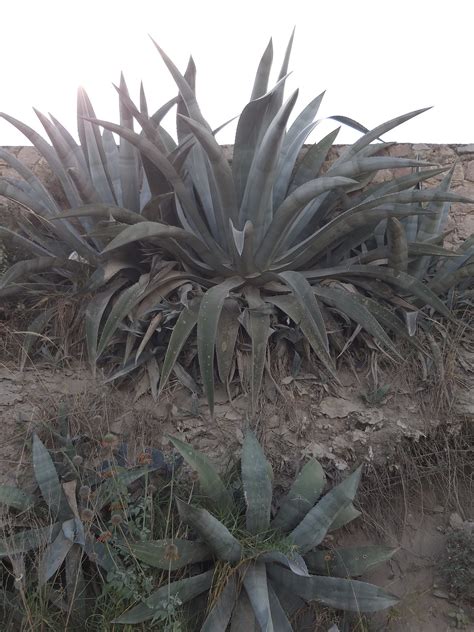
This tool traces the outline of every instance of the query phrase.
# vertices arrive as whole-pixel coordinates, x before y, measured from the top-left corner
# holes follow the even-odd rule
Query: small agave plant
[[[179,579],[163,585],[144,602],[130,609],[117,619],[116,623],[133,624],[151,620],[160,615],[171,596],[185,603],[208,592],[208,608],[200,632],[214,632],[253,630],[286,632],[293,629],[290,622],[292,615],[307,602],[314,602],[339,609],[361,612],[372,612],[391,607],[398,602],[396,597],[373,585],[351,578],[390,558],[396,550],[383,546],[374,546],[340,549],[320,548],[328,532],[348,523],[360,514],[352,505],[361,475],[361,467],[333,489],[321,497],[326,481],[322,466],[313,458],[303,468],[272,519],[272,470],[254,433],[246,431],[241,458],[241,479],[244,500],[236,500],[207,458],[176,438],[169,439],[186,461],[198,473],[202,494],[210,511],[199,504],[176,500],[179,515],[196,539],[161,540],[126,544],[131,552],[146,564],[171,571],[179,571]]]
[[[0,504],[7,506],[16,515],[15,522],[21,519],[22,515],[29,511],[29,523],[46,523],[46,525],[21,530],[0,539],[0,559],[9,560],[19,581],[25,582],[29,586],[31,556],[35,555],[37,571],[35,578],[35,586],[41,588],[48,584],[48,594],[53,604],[86,619],[86,601],[89,597],[83,562],[88,561],[94,568],[99,567],[106,574],[121,567],[121,562],[112,549],[104,544],[100,536],[104,523],[104,510],[108,510],[114,502],[125,497],[128,487],[157,468],[152,465],[133,467],[120,466],[115,462],[104,462],[105,470],[98,472],[85,466],[83,458],[76,450],[75,443],[70,436],[56,434],[63,448],[54,456],[35,433],[32,439],[32,464],[37,489],[31,493],[14,486],[0,485]],[[18,594],[12,592],[8,600],[14,604]],[[126,532],[126,523],[122,527]]]

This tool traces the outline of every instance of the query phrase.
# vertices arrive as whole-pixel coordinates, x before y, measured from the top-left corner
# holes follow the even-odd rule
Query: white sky
[[[198,100],[212,127],[238,114],[249,98],[256,66],[270,36],[274,39],[276,75],[292,28],[297,25],[288,87],[300,87],[299,109],[320,92],[327,90],[319,115],[343,114],[371,127],[397,115],[432,104],[436,107],[398,129],[385,139],[403,142],[474,143],[474,32],[469,0],[390,0],[312,0],[236,0],[232,2],[208,0],[94,0],[3,0],[0,11],[2,48],[0,109],[41,130],[31,106],[53,114],[74,133],[76,88],[81,83],[87,90],[99,117],[117,121],[117,96],[110,83],[118,81],[120,70],[124,71],[133,98],[138,97],[139,80],[144,81],[150,107],[153,111],[175,94],[173,83],[147,34],[152,35],[183,71],[190,53],[195,57],[198,73]],[[0,119],[0,145],[24,144],[23,136]],[[334,123],[323,123],[313,134],[317,139],[334,127]],[[358,134],[349,130],[339,135],[338,142],[352,142]],[[219,136],[220,143],[234,141],[231,127]]]

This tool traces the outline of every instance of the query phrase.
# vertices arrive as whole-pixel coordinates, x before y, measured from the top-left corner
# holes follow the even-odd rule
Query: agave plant
[[[184,76],[156,44],[177,86],[177,145],[160,123],[174,101],[149,118],[143,98],[137,108],[123,83],[118,89],[123,123],[116,124],[96,119],[89,108],[82,108],[82,146],[90,138],[101,138],[97,127],[118,135],[129,153],[141,157],[152,198],[144,209],[96,204],[93,199],[50,223],[58,227],[73,221],[109,222],[101,234],[106,243],[100,255],[95,251],[94,232],[82,237],[99,261],[90,290],[103,285],[86,309],[86,335],[89,358],[94,370],[99,359],[119,366],[114,378],[146,365],[146,379],[157,397],[166,385],[172,372],[183,373],[179,355],[197,328],[197,356],[203,388],[213,414],[215,370],[223,384],[231,380],[238,368],[242,383],[250,385],[252,409],[256,408],[264,370],[270,371],[269,355],[282,328],[306,339],[325,374],[336,377],[334,352],[346,349],[338,330],[353,322],[394,358],[399,357],[390,332],[419,345],[401,316],[432,309],[449,318],[453,317],[442,298],[449,288],[472,278],[472,243],[468,241],[461,256],[442,247],[443,226],[451,201],[468,202],[467,198],[449,191],[450,173],[437,186],[421,187],[446,170],[413,159],[385,156],[388,144],[375,140],[425,110],[404,114],[369,131],[345,117],[332,117],[362,130],[362,137],[327,168],[325,162],[339,130],[329,134],[302,153],[303,144],[317,124],[316,118],[323,95],[316,96],[288,126],[298,92],[283,101],[292,42],[291,38],[275,87],[268,89],[273,52],[269,44],[258,67],[251,98],[239,117],[231,165],[203,116],[196,99],[194,62],[190,61]],[[373,180],[379,170],[412,167],[413,173],[380,183]],[[4,292],[24,269],[19,265],[3,277]],[[79,258],[70,264],[83,265],[84,251],[76,248]],[[140,133],[133,131],[133,119],[142,128]]]
[[[185,603],[205,592],[209,592],[208,607],[201,631],[250,630],[291,630],[290,617],[307,602],[315,601],[338,609],[371,612],[393,606],[398,599],[378,587],[351,578],[390,558],[396,550],[381,546],[373,546],[342,549],[320,548],[328,532],[348,523],[359,515],[352,503],[359,483],[361,468],[320,498],[326,483],[324,472],[317,460],[312,459],[303,468],[272,519],[272,470],[254,433],[246,431],[241,458],[241,483],[244,499],[236,499],[207,458],[176,438],[170,438],[174,446],[199,476],[201,499],[200,505],[176,500],[179,516],[197,539],[178,539],[131,543],[127,545],[134,555],[148,565],[179,572],[180,578],[159,588],[146,601],[135,606],[117,619],[117,623],[132,624],[150,620],[157,617],[172,594]]]
[[[372,141],[423,111],[417,111],[398,117],[367,132],[324,172],[323,165],[338,130],[311,146],[302,158],[300,149],[311,130],[323,95],[312,100],[286,129],[298,93],[283,102],[291,40],[275,88],[267,90],[272,53],[269,45],[258,68],[251,99],[239,117],[231,166],[196,102],[194,66],[190,65],[184,77],[161,49],[156,45],[179,90],[177,127],[181,150],[179,168],[167,158],[162,136],[123,91],[119,91],[122,101],[143,129],[141,134],[105,121],[93,121],[129,141],[173,186],[174,199],[169,201],[167,221],[146,221],[138,215],[105,247],[104,256],[116,256],[132,247],[153,247],[180,262],[181,270],[139,280],[120,295],[103,326],[108,335],[96,342],[105,297],[96,300],[91,306],[89,349],[93,363],[103,353],[113,333],[109,327],[129,315],[135,333],[146,314],[146,335],[130,342],[138,358],[151,338],[166,348],[158,388],[162,391],[188,338],[197,325],[197,353],[204,391],[213,412],[215,355],[220,379],[225,383],[234,372],[236,340],[248,339],[251,350],[247,379],[255,408],[264,370],[268,363],[269,339],[282,321],[300,330],[328,375],[337,376],[327,332],[341,314],[367,331],[388,354],[399,355],[387,331],[411,339],[405,324],[393,311],[400,303],[408,311],[427,306],[450,318],[451,314],[434,289],[450,287],[471,271],[469,265],[446,277],[447,263],[426,283],[431,258],[450,258],[454,254],[441,246],[439,234],[450,202],[469,200],[449,191],[449,174],[438,186],[421,189],[421,184],[444,171],[416,160],[379,155],[388,145]],[[154,338],[154,331],[162,322],[163,295],[182,286],[185,298],[168,343],[162,334]],[[416,172],[384,183],[370,183],[377,170],[411,166]],[[436,283],[437,273],[445,279],[445,284]]]
[[[43,275],[52,270],[68,285],[74,280],[73,272],[79,272],[80,287],[84,286],[85,280],[96,271],[101,251],[105,244],[102,237],[113,229],[114,212],[122,208],[135,212],[142,212],[150,198],[150,192],[139,154],[135,147],[122,138],[118,147],[111,132],[106,130],[103,134],[85,118],[96,116],[86,90],[79,88],[77,103],[77,120],[79,143],[53,115],[49,117],[34,109],[46,133],[50,142],[29,126],[7,114],[0,115],[24,134],[47,163],[60,186],[60,193],[49,191],[36,175],[13,155],[4,149],[0,149],[0,158],[19,174],[20,178],[0,177],[0,194],[19,205],[20,209],[15,212],[16,230],[0,226],[0,238],[16,243],[22,251],[35,257],[15,264],[0,281],[0,295],[8,296],[31,287],[38,291],[47,289],[48,284]],[[76,209],[85,205],[108,210],[106,221],[99,223],[88,217],[80,218],[79,222],[66,219],[50,221],[68,209]],[[133,120],[127,109],[120,103],[120,124],[133,130]],[[154,115],[158,121],[173,104],[175,99]],[[101,279],[97,272],[89,287],[93,287],[108,279]],[[120,88],[126,95],[128,91],[123,75]],[[146,101],[142,86],[141,91],[142,108],[146,109]],[[31,285],[18,283],[26,277],[33,280]]]
[[[32,462],[35,481],[42,499],[35,492],[31,493],[14,486],[0,485],[0,503],[8,507],[17,514],[16,523],[23,514],[28,516],[27,524],[45,524],[15,532],[0,539],[0,559],[9,560],[20,581],[29,582],[30,573],[25,573],[33,566],[38,569],[34,584],[40,588],[48,585],[49,596],[53,604],[74,613],[84,621],[86,600],[90,597],[84,572],[84,564],[87,560],[91,568],[100,568],[102,572],[109,573],[121,568],[121,560],[111,547],[104,544],[101,537],[111,507],[119,498],[120,506],[124,505],[128,487],[163,464],[156,463],[158,454],[150,453],[150,464],[129,468],[120,458],[106,461],[100,472],[86,466],[83,459],[76,449],[77,443],[68,435],[55,434],[61,443],[60,458],[48,450],[35,433],[32,440]],[[19,595],[12,593],[10,601],[14,604]],[[122,520],[122,532],[127,532],[127,523]],[[35,555],[36,563],[32,564],[31,555]],[[24,573],[15,571],[26,568]],[[27,575],[22,581],[21,575]]]

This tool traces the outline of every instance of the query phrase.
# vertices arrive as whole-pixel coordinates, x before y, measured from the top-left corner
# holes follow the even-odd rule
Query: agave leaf
[[[422,242],[431,239],[440,233],[443,229],[443,218],[448,216],[450,206],[449,202],[438,201],[434,200],[426,208],[434,214],[421,217],[419,222],[416,240]],[[431,257],[424,257],[417,260],[410,268],[410,274],[419,279],[423,279],[429,267],[431,261]],[[454,171],[454,165],[443,179],[437,188],[438,191],[443,192],[449,191]]]
[[[251,405],[253,414],[255,414],[266,360],[268,339],[273,331],[270,327],[270,316],[268,309],[261,297],[260,290],[256,288],[249,287],[245,289],[245,295],[249,308],[246,312],[247,322],[246,328],[251,339],[252,343],[251,380]]]
[[[265,95],[268,89],[268,83],[273,60],[273,44],[271,38],[263,54],[258,66],[250,99],[253,101]]]
[[[304,276],[298,272],[288,271],[280,274],[279,277],[291,290],[296,299],[310,320],[314,323],[323,347],[326,352],[330,349],[323,317],[313,291],[310,285],[306,280]]]
[[[450,311],[431,289],[416,279],[402,272],[371,265],[354,265],[346,267],[342,266],[338,268],[329,268],[323,271],[315,271],[303,274],[308,278],[351,277],[362,277],[375,278],[400,288],[405,291],[414,295],[425,304],[429,305],[448,318],[452,320],[453,317]]]
[[[343,177],[338,177],[330,178],[322,177],[308,182],[302,185],[292,192],[277,209],[263,241],[257,257],[257,262],[265,265],[274,258],[284,240],[301,210],[312,200],[326,191],[353,184],[356,181]]]
[[[68,138],[65,137],[61,130],[39,111],[35,108],[33,108],[46,131],[57,154],[65,170],[69,175],[78,192],[79,197],[85,202],[96,202],[100,201],[100,197],[93,185],[91,178],[84,160],[80,161],[81,150],[77,152],[77,144],[71,144]],[[91,224],[87,221],[82,223],[87,229],[91,229]]]
[[[205,620],[201,628],[201,632],[221,632],[227,629],[238,595],[238,589],[235,575],[231,575],[224,586],[211,610]]]
[[[73,544],[65,560],[66,582],[66,588],[68,596],[68,607],[71,614],[71,621],[73,625],[82,625],[83,621],[87,618],[86,603],[86,593],[87,587],[82,567],[83,548],[77,544]]]
[[[329,150],[332,146],[339,132],[340,128],[338,128],[328,134],[320,141],[312,145],[307,151],[296,167],[290,186],[289,191],[291,193],[296,189],[307,182],[316,178],[320,171],[327,157]]]
[[[219,513],[226,513],[231,512],[234,507],[233,499],[230,493],[226,488],[219,475],[207,457],[194,449],[191,445],[185,443],[176,438],[170,436],[169,439],[173,445],[179,452],[186,461],[199,475],[200,486],[202,491],[209,499],[212,503],[215,510]]]
[[[319,109],[324,93],[322,93],[310,102],[297,117],[289,129],[284,140],[281,153],[279,167],[279,172],[275,184],[273,195],[273,202],[274,208],[278,208],[283,201],[286,195],[295,163],[306,139],[318,123],[313,121]]]
[[[79,207],[52,218],[54,220],[62,218],[79,217],[86,216],[97,217],[116,221],[131,225],[146,221],[147,220],[138,213],[122,207],[99,203],[94,203]]]
[[[386,156],[366,157],[362,158],[358,156],[332,167],[328,171],[328,175],[335,176],[343,176],[349,178],[354,178],[359,175],[381,170],[414,167],[424,167],[433,166],[433,163],[425,162],[407,158],[401,158]]]
[[[151,38],[153,43],[157,49],[174,80],[180,92],[180,96],[184,101],[190,117],[209,130],[211,130],[207,122],[204,118],[197,103],[194,91],[180,72],[168,56],[164,52],[156,42]]]
[[[390,268],[404,272],[406,272],[408,267],[408,245],[406,233],[404,228],[400,221],[396,218],[389,218],[387,221],[387,238],[389,251],[388,264]]]
[[[341,483],[328,492],[306,515],[296,528],[290,534],[290,539],[298,546],[301,553],[305,553],[319,544],[324,538],[328,530],[340,511],[349,505],[355,497],[360,479],[362,469],[360,466],[356,471]]]
[[[143,294],[145,289],[144,283],[140,279],[138,282],[124,290],[120,294],[115,302],[105,323],[102,332],[97,348],[97,357],[100,357],[111,340],[117,328],[122,321],[139,301]]]
[[[235,185],[237,199],[237,203],[241,205],[248,179],[252,163],[256,152],[267,129],[266,114],[272,101],[278,100],[277,92],[280,84],[278,84],[266,94],[257,99],[251,101],[245,107],[240,115],[235,138],[232,164],[233,178]],[[284,82],[286,78],[283,78],[280,83]]]
[[[293,483],[288,493],[283,500],[277,513],[271,524],[272,528],[278,529],[286,533],[290,531],[296,527],[310,509],[312,508],[324,489],[326,479],[323,468],[317,460],[313,458],[304,465],[299,474]]]
[[[441,288],[450,286],[445,284],[444,279],[453,272],[457,270],[462,266],[469,262],[469,261],[474,254],[474,235],[471,235],[456,249],[455,254],[459,256],[455,259],[449,261],[445,261],[435,275],[429,285],[436,293],[441,293],[441,290],[438,291],[438,287]]]
[[[38,257],[34,259],[19,261],[11,266],[0,279],[0,290],[6,287],[19,279],[26,277],[32,274],[39,273],[50,270],[55,267],[75,270],[83,268],[80,262],[68,260],[67,258],[53,257]]]
[[[198,314],[199,302],[191,302],[189,306],[184,308],[174,326],[173,331],[167,349],[163,364],[158,396],[160,395],[167,382],[179,355],[185,343],[195,326],[198,320]]]
[[[174,571],[188,565],[209,560],[212,554],[209,548],[206,544],[199,542],[180,539],[168,539],[164,540],[154,540],[143,542],[136,542],[128,543],[124,548],[132,553],[133,556],[150,566],[161,569]],[[171,558],[166,552],[171,545],[177,547],[177,559]]]
[[[135,356],[135,361],[137,362],[141,354],[145,348],[147,344],[155,332],[161,324],[163,320],[163,312],[158,312],[151,320],[144,335],[141,340]]]
[[[248,219],[252,222],[255,228],[257,239],[261,239],[271,218],[272,200],[272,193],[275,180],[279,154],[289,116],[294,106],[298,93],[295,92],[277,114],[270,124],[255,154],[243,196],[239,214],[239,220],[242,226]]]
[[[290,623],[283,607],[270,581],[268,584],[268,590],[271,615],[275,632],[293,632],[293,628]]]
[[[191,119],[180,115],[181,119],[197,138],[209,158],[212,168],[218,195],[218,204],[214,205],[217,210],[218,227],[223,236],[228,232],[228,218],[230,217],[233,222],[237,222],[238,214],[234,185],[232,177],[232,171],[221,147],[216,141],[212,133],[204,127]]]
[[[239,306],[237,302],[231,299],[226,299],[221,314],[218,324],[216,340],[216,351],[218,371],[221,382],[226,383],[229,377],[234,357],[235,346],[240,325],[238,319],[240,312]]]
[[[327,118],[335,121],[345,125],[365,134],[369,132],[370,130],[358,122],[351,118],[345,116],[337,115],[334,115],[327,117]]]
[[[63,167],[54,149],[35,131],[30,127],[18,120],[4,113],[0,113],[0,116],[6,120],[24,134],[46,160],[53,172],[58,178],[70,205],[74,207],[81,205],[81,199],[69,176]]]
[[[192,506],[176,498],[176,502],[180,517],[185,523],[190,525],[199,535],[203,541],[207,544],[214,553],[218,559],[228,562],[239,562],[242,552],[241,546],[238,541],[221,522],[204,509]]]
[[[105,154],[105,158],[111,181],[111,186],[117,200],[117,204],[122,207],[127,205],[124,201],[122,188],[122,184],[120,176],[120,164],[119,149],[117,146],[114,136],[110,130],[104,130],[102,136],[102,141]],[[97,198],[95,201],[99,201]]]
[[[213,575],[213,569],[204,573],[180,580],[165,584],[147,598],[145,603],[142,603],[132,608],[113,621],[112,623],[127,624],[131,625],[144,622],[154,618],[159,611],[166,611],[166,607],[169,602],[170,597],[177,597],[182,603],[186,603],[199,595],[209,589],[212,583]]]
[[[206,395],[209,406],[211,417],[213,417],[214,409],[214,358],[217,329],[220,316],[225,300],[228,296],[230,291],[243,285],[244,281],[239,277],[232,277],[209,289],[204,295],[201,300],[197,324],[197,338],[199,365],[203,383],[204,391]]]
[[[42,495],[49,508],[52,518],[55,519],[59,516],[63,517],[70,517],[71,511],[64,495],[55,466],[52,460],[51,455],[37,435],[33,433],[32,448],[32,457],[34,474]]]
[[[273,304],[286,314],[296,325],[300,327],[302,332],[307,339],[316,355],[328,369],[330,374],[336,377],[336,369],[332,365],[332,360],[324,347],[320,333],[313,320],[307,314],[300,301],[296,302],[292,296],[267,296],[266,301]]]
[[[304,279],[303,275],[299,272],[287,271],[278,275],[291,290],[300,308],[302,317],[299,324],[303,332],[308,339],[316,354],[325,367],[328,372],[337,380],[336,370],[332,359],[328,352],[329,346],[325,325],[318,303],[310,285]],[[285,306],[285,310],[292,319],[292,317]]]
[[[266,565],[262,562],[255,562],[247,566],[243,572],[243,583],[255,614],[255,617],[262,631],[273,632],[273,625],[268,591]]]
[[[216,260],[215,254],[211,254],[211,252],[205,244],[192,233],[179,227],[165,225],[158,222],[150,222],[146,221],[126,228],[114,239],[107,245],[103,252],[106,253],[134,242],[147,239],[174,240],[182,241],[190,245],[202,259],[218,271],[220,271],[219,260]],[[167,245],[161,243],[162,247]]]
[[[383,195],[409,189],[413,187],[419,187],[420,183],[436,176],[446,171],[449,168],[444,166],[433,169],[425,170],[417,170],[407,175],[396,177],[387,181],[379,182],[373,184],[364,189],[361,193],[360,198],[355,200],[356,204],[362,202],[362,199],[368,199],[372,197],[379,197]],[[417,233],[409,240],[414,241]]]
[[[139,157],[136,149],[133,145],[123,138],[120,139],[119,160],[120,176],[123,199],[123,206],[137,212],[140,210],[139,180]],[[120,99],[119,103],[120,109],[120,123],[122,127],[133,130],[133,117]],[[120,89],[128,95],[128,89],[123,74],[121,74],[120,83]]]
[[[376,566],[389,560],[396,553],[398,549],[385,546],[375,545],[364,546],[325,550],[310,551],[305,556],[305,560],[311,572],[317,574],[324,575],[326,574],[334,577],[354,577],[359,576]]]
[[[40,586],[44,585],[54,574],[58,571],[72,547],[75,540],[70,538],[71,534],[67,529],[74,526],[74,519],[70,519],[67,523],[63,523],[61,530],[56,537],[46,548],[40,559],[38,571],[38,581]]]
[[[306,601],[316,601],[338,609],[360,612],[374,612],[394,606],[398,602],[398,598],[378,587],[367,583],[354,580],[318,576],[302,577],[295,575],[283,568],[278,568],[271,566],[268,571],[272,582],[279,584],[287,590],[295,593]]]
[[[108,171],[105,152],[99,130],[87,119],[95,118],[95,113],[89,98],[85,90],[80,86],[77,95],[78,126],[81,143],[89,169],[92,181],[103,202],[110,204],[117,204],[117,199],[114,192],[110,175]],[[76,207],[81,204],[70,205]]]
[[[47,544],[56,537],[61,528],[60,523],[55,523],[44,527],[27,530],[24,530],[9,537],[0,539],[0,558],[22,554]]]
[[[34,497],[30,494],[14,486],[2,485],[0,488],[0,503],[9,507],[11,507],[19,511],[26,511],[32,507],[33,507],[36,501]]]
[[[173,189],[192,220],[204,242],[212,249],[219,251],[219,247],[212,237],[197,208],[194,197],[191,195],[182,179],[164,153],[159,150],[150,140],[132,131],[115,124],[105,121],[97,119],[90,119],[95,125],[99,125],[123,137],[137,148],[159,171],[168,182],[172,185]],[[168,191],[161,190],[153,191],[155,195],[166,193]]]
[[[328,532],[334,531],[348,524],[360,516],[361,512],[356,509],[351,502],[348,506],[340,510],[331,524],[328,530]]]
[[[298,575],[307,576],[309,575],[305,560],[302,556],[295,552],[285,554],[279,551],[270,551],[272,552],[264,553],[258,557],[259,560],[266,563],[277,563],[287,567],[294,573]]]
[[[98,347],[98,334],[102,317],[112,297],[125,283],[127,279],[118,279],[113,282],[102,292],[96,295],[88,304],[85,313],[85,324],[86,344],[90,363],[94,377],[96,372],[96,363],[99,356]]]
[[[392,342],[369,309],[359,300],[358,296],[351,292],[322,286],[318,286],[313,288],[316,295],[321,297],[326,303],[337,308],[360,325],[369,333],[382,343],[385,348],[389,350],[396,356],[400,357],[399,353]]]
[[[39,179],[25,164],[3,148],[0,148],[0,158],[19,173],[29,185],[31,189],[42,202],[47,210],[52,214],[53,214],[59,210],[57,203]]]
[[[274,88],[275,92],[275,98],[269,103],[269,107],[266,113],[265,120],[265,129],[269,126],[274,119],[282,105],[284,97],[284,84],[283,82],[284,78],[288,76],[288,69],[292,48],[294,38],[295,28],[293,28],[285,53],[281,68],[278,77],[278,82]]]
[[[333,165],[337,165],[350,159],[358,154],[372,142],[388,132],[418,115],[430,109],[431,108],[423,108],[394,118],[378,126],[367,133],[343,153],[343,154]]]
[[[30,240],[16,232],[6,228],[0,225],[0,237],[7,238],[13,243],[18,245],[18,246],[26,251],[38,256],[49,256],[52,254],[50,252],[38,244]],[[1,181],[0,183],[0,190],[1,188]]]
[[[474,263],[471,263],[451,272],[450,272],[441,278],[434,281],[430,284],[431,291],[435,291],[440,294],[442,294],[465,279],[474,277]]]
[[[260,632],[261,628],[257,623],[254,612],[246,591],[245,590],[241,590],[237,601],[234,610],[231,621],[230,632],[241,632],[244,630],[250,632]]]
[[[256,310],[248,310],[249,332],[252,342],[251,382],[251,390],[252,410],[256,412],[259,395],[266,361],[268,340],[272,332],[270,325],[270,315]]]
[[[241,457],[242,479],[246,504],[246,528],[251,533],[259,533],[269,528],[272,497],[272,485],[273,475],[270,463],[266,459],[263,451],[256,437],[252,431],[248,430],[245,433]]]

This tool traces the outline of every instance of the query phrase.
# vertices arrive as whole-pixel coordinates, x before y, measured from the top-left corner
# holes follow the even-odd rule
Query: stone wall
[[[452,185],[452,189],[474,199],[474,144],[456,145],[414,144],[395,144],[387,150],[389,155],[400,157],[417,157],[422,160],[439,165],[455,165]],[[60,188],[44,160],[33,147],[4,147],[36,173],[47,187],[58,196],[62,195]],[[472,204],[454,204],[451,211],[448,229],[453,229],[453,233],[449,236],[449,241],[456,243],[474,233],[474,203]],[[13,226],[14,206],[4,198],[0,198],[0,225]],[[0,159],[0,176],[17,177],[16,173]],[[329,158],[331,162],[344,150],[344,146],[339,145],[332,148]],[[377,176],[380,180],[389,179],[395,174],[387,170],[382,172]],[[400,175],[409,173],[410,169],[398,169],[396,173]],[[225,150],[231,160],[232,146],[226,146]]]

